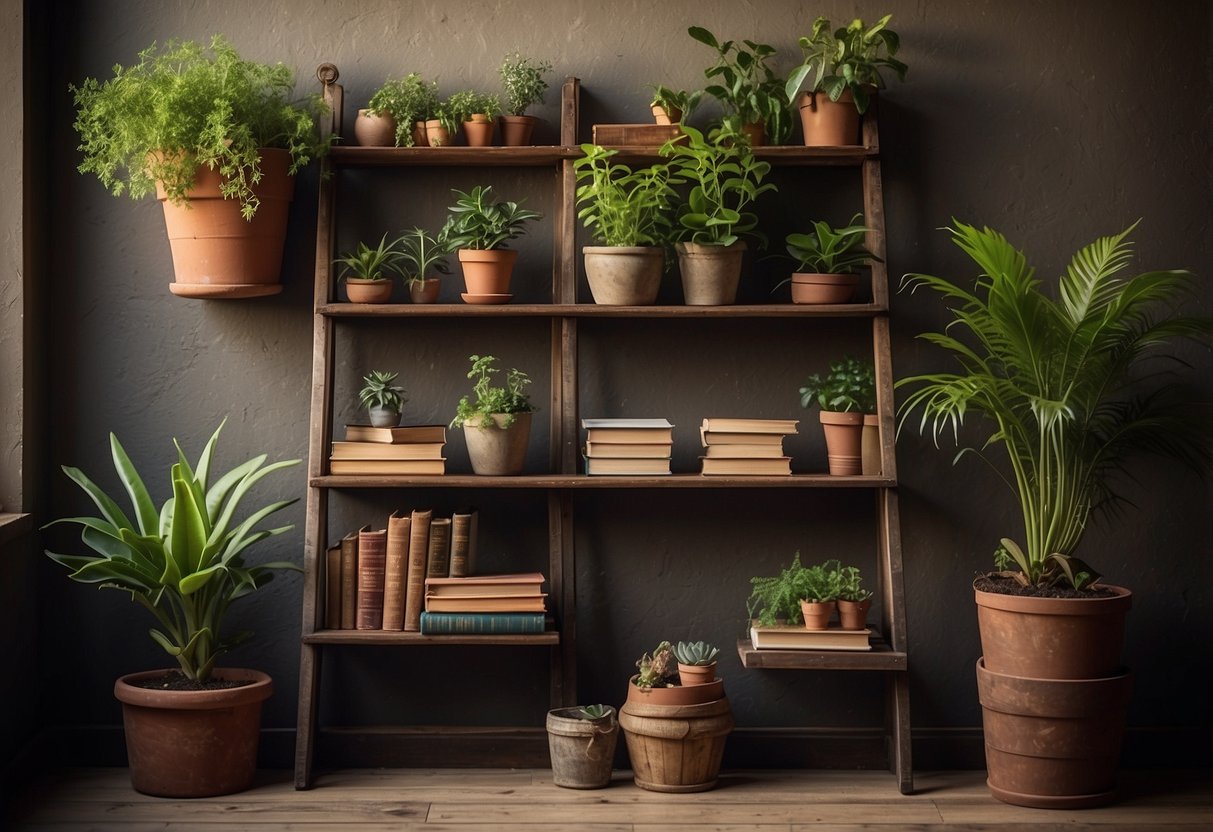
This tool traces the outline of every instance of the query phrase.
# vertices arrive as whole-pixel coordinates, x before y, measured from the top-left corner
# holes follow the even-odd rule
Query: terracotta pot
[[[288,174],[290,158],[286,149],[266,148],[261,151],[262,180],[252,189],[260,200],[260,206],[251,222],[243,219],[238,201],[225,199],[220,192],[222,178],[219,172],[202,166],[197,169],[194,187],[188,192],[188,204],[174,205],[158,184],[157,195],[162,204],[171,248],[176,282],[169,287],[175,295],[194,298],[235,298],[271,295],[281,292],[280,273],[289,207],[294,191],[294,177]]]
[[[677,793],[699,792],[713,788],[717,781],[726,739],[734,724],[728,702],[724,697],[694,705],[669,705],[653,704],[633,699],[630,690],[628,700],[620,712],[620,724],[623,729],[636,785],[650,791]],[[713,684],[693,686],[692,691],[712,687]]]
[[[843,599],[838,599],[837,604],[839,616],[840,628],[844,630],[862,630],[866,628],[867,616],[872,604],[871,599],[856,602]]]
[[[396,123],[393,117],[387,113],[371,115],[367,109],[358,109],[357,116],[354,126],[354,134],[359,146],[370,147],[391,147],[396,145],[395,137]]]
[[[492,147],[495,127],[494,121],[482,114],[472,114],[471,120],[463,123],[464,132],[469,147]]]
[[[590,720],[577,716],[581,708],[572,707],[548,711],[546,722],[554,784],[565,788],[584,789],[604,788],[610,784],[612,767],[619,731],[616,711],[611,707],[608,714],[598,719]]]
[[[861,471],[864,476],[880,476],[882,472],[882,459],[879,428],[879,416],[875,414],[864,414],[861,444]]]
[[[492,414],[491,419],[495,426],[482,427],[479,419],[467,421],[464,427],[464,434],[470,460],[474,474],[486,476],[513,476],[522,474],[525,464],[532,419],[532,413],[517,413],[509,427],[502,427],[507,417],[502,414]]]
[[[427,278],[422,281],[416,281],[409,284],[409,292],[412,303],[417,304],[429,304],[436,303],[439,297],[441,288],[441,278]]]
[[[680,243],[676,245],[686,305],[729,305],[735,302],[746,244],[742,241],[738,241],[729,246],[702,245],[693,243]]]
[[[835,601],[821,602],[814,602],[801,599],[800,603],[805,629],[822,630],[827,629],[837,605]]]
[[[858,281],[858,274],[837,274],[793,273],[791,285],[791,295],[793,303],[802,304],[836,304],[849,302],[856,292]]]
[[[660,247],[631,247],[585,246],[583,250],[587,280],[594,302],[601,305],[652,305],[656,300],[660,287],[664,266],[664,253]]]
[[[714,661],[707,665],[688,665],[678,661],[679,677],[682,687],[690,686],[703,685],[714,681],[717,663]]]
[[[451,137],[449,132],[439,119],[433,119],[425,121],[426,139],[426,144],[431,147],[444,147],[451,145]]]
[[[376,304],[387,303],[391,300],[393,291],[393,282],[387,279],[381,280],[371,280],[356,278],[346,278],[344,282],[348,300],[352,303],[365,303]]]
[[[1119,671],[1126,615],[1131,607],[1131,592],[1123,587],[1107,586],[1117,594],[1106,598],[1061,599],[1014,596],[975,590],[980,635],[986,668],[992,672],[1041,679],[1091,679],[1111,676]]]
[[[369,421],[373,427],[384,428],[395,427],[399,425],[401,417],[401,410],[384,407],[370,407],[368,410]]]
[[[512,271],[518,256],[518,251],[509,249],[484,250],[472,249],[460,249],[457,254],[462,267],[467,293],[473,295],[504,295],[509,293]]]
[[[1132,681],[1131,674],[1124,671],[1102,678],[1061,680],[1025,678],[991,672],[980,658],[977,663],[977,677],[982,711],[989,787],[994,797],[1011,804],[1036,808],[1075,809],[1104,805],[1115,797],[1115,781]]]
[[[760,147],[766,145],[765,127],[763,122],[752,122],[742,126],[742,131],[747,137],[751,147]]]
[[[532,142],[533,131],[538,121],[536,117],[523,115],[519,116],[511,115],[504,115],[499,117],[500,128],[503,146],[515,147],[520,146],[530,146]]]
[[[414,123],[413,136],[414,146],[421,147],[429,146],[426,124],[425,120],[419,120]]]
[[[862,471],[862,435],[864,414],[855,412],[820,411],[819,419],[823,427],[827,448],[829,472],[832,475],[860,475]]]
[[[825,93],[803,93],[799,105],[805,146],[846,146],[859,144],[859,130],[860,118],[850,90],[845,90],[837,102],[832,101]]]
[[[627,702],[663,706],[678,706],[697,705],[717,700],[724,696],[723,679],[717,679],[698,685],[682,685],[671,687],[661,687],[643,688],[635,685],[636,675],[629,680]]]
[[[651,104],[651,111],[657,125],[664,125],[681,124],[683,113],[679,108],[671,108],[667,111],[666,107],[656,104]]]
[[[255,774],[262,702],[272,694],[272,681],[266,674],[252,670],[216,668],[211,675],[221,679],[250,679],[253,684],[214,691],[178,691],[136,687],[132,682],[164,675],[165,669],[124,675],[115,682],[114,694],[123,704],[123,719],[132,785],[137,791],[156,796],[182,798],[204,797],[235,793],[250,787]]]

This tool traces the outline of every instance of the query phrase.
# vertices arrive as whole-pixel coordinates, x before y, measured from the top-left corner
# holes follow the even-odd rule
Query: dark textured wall
[[[249,302],[193,302],[170,296],[171,265],[158,204],[113,199],[94,181],[77,175],[67,83],[129,61],[153,40],[227,33],[247,57],[288,62],[308,89],[318,62],[335,61],[347,88],[348,119],[385,77],[418,70],[449,92],[468,86],[496,89],[500,57],[513,49],[554,61],[556,77],[581,77],[583,123],[646,119],[645,83],[697,86],[711,53],[684,35],[688,23],[777,45],[787,66],[815,14],[872,18],[892,9],[911,74],[881,101],[889,273],[919,271],[968,277],[973,271],[938,229],[952,218],[996,227],[1026,249],[1043,277],[1058,274],[1076,247],[1143,217],[1137,236],[1141,267],[1186,267],[1210,277],[1210,15],[1207,3],[1170,3],[1162,26],[1156,4],[1137,2],[638,3],[350,2],[98,2],[61,3],[45,70],[56,82],[45,112],[52,128],[52,212],[63,233],[45,253],[58,288],[43,320],[54,341],[49,360],[55,430],[47,465],[75,464],[109,481],[106,435],[114,430],[151,481],[162,487],[175,435],[193,456],[225,414],[222,460],[232,465],[262,450],[274,458],[303,456],[308,429],[316,171],[303,174],[292,214],[282,296]],[[740,725],[878,725],[880,680],[861,674],[744,672],[730,646],[740,631],[750,575],[771,573],[798,549],[807,559],[840,556],[871,566],[870,494],[749,491],[578,495],[579,700],[619,702],[634,659],[660,638],[704,638],[726,646],[722,666]],[[680,425],[675,465],[692,467],[694,424],[705,415],[798,416],[796,387],[844,346],[866,344],[861,323],[593,321],[582,329],[582,414],[660,414]],[[1125,659],[1140,675],[1130,719],[1136,727],[1209,727],[1210,542],[1208,485],[1185,471],[1148,463],[1137,468],[1136,509],[1091,530],[1082,553],[1136,593]],[[915,726],[925,729],[979,725],[972,665],[979,651],[969,582],[1003,535],[1019,534],[1011,494],[978,462],[960,464],[911,432],[898,440]],[[352,680],[321,709],[326,723],[540,722],[546,705],[545,658],[539,651],[350,650],[328,665]],[[547,398],[547,330],[543,321],[439,320],[367,324],[339,351],[337,423],[351,416],[357,376],[371,367],[399,369],[410,394],[409,421],[447,421],[464,386],[465,355],[486,351],[533,373],[539,400]],[[166,663],[146,636],[147,619],[118,596],[71,584],[45,565],[40,586],[51,614],[38,636],[46,662],[46,720],[53,724],[113,724],[119,717],[108,691],[115,675]],[[342,247],[409,223],[439,224],[448,188],[485,180],[550,212],[550,174],[471,171],[361,173],[342,182],[350,212],[338,239]],[[543,495],[435,492],[351,495],[335,501],[334,529],[381,520],[393,507],[481,505],[491,561],[502,568],[544,566]],[[233,610],[231,625],[256,629],[259,638],[229,660],[266,669],[277,680],[266,726],[294,726],[301,580],[283,579]],[[847,217],[858,199],[843,175],[789,174],[783,194],[759,210],[773,236],[822,212]],[[932,297],[897,295],[892,303],[896,375],[944,367],[943,358],[912,339],[945,319]],[[547,280],[552,227],[544,225],[522,244],[521,293],[536,292]],[[801,471],[824,466],[815,416],[809,413],[790,448]],[[86,507],[61,476],[51,492],[52,515],[73,514]],[[1193,347],[1184,353],[1207,392],[1213,392],[1210,353]],[[298,528],[262,554],[299,559],[303,534]],[[304,494],[304,472],[297,468],[262,492]],[[546,411],[531,445],[532,465],[545,460]],[[488,697],[469,675],[481,660],[496,680]],[[451,470],[468,470],[461,437],[452,434]],[[536,113],[555,125],[558,95]],[[302,503],[286,513],[301,524]],[[742,291],[761,297],[761,280]]]

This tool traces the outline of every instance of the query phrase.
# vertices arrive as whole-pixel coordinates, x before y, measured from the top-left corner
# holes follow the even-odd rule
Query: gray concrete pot
[[[511,476],[521,474],[524,468],[532,418],[532,413],[517,413],[509,427],[501,427],[508,417],[504,414],[494,414],[489,417],[493,423],[482,427],[479,419],[467,421],[464,426],[464,436],[474,474],[488,476]]]
[[[368,414],[371,425],[378,428],[382,428],[395,427],[399,425],[401,416],[401,411],[397,409],[393,409],[382,407],[369,407]]]
[[[743,255],[747,245],[742,241],[738,241],[729,246],[704,245],[692,243],[679,243],[675,246],[678,253],[685,301],[686,305],[730,305],[735,302],[740,277]]]
[[[583,251],[586,273],[591,293],[595,303],[602,305],[651,305],[655,302],[660,286],[664,264],[663,250],[659,247],[584,246]]]

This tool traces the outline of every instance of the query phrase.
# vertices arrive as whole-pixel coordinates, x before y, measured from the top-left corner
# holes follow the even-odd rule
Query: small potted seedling
[[[453,94],[447,102],[455,121],[463,125],[468,147],[483,147],[492,146],[496,119],[501,112],[500,100],[496,95],[480,93],[474,90],[465,90]]]
[[[399,271],[406,283],[413,303],[424,304],[435,303],[439,297],[441,286],[440,278],[432,274],[450,275],[450,268],[446,258],[449,252],[437,239],[422,228],[415,227],[402,233],[398,241]]]
[[[525,389],[532,382],[525,372],[512,368],[506,373],[504,386],[493,386],[492,379],[500,370],[492,365],[498,360],[492,355],[471,355],[471,366],[467,377],[474,380],[473,394],[475,402],[465,395],[459,401],[456,415],[450,424],[452,428],[462,426],[473,471],[478,475],[509,476],[521,474],[524,469],[534,407]]]
[[[685,686],[705,684],[714,680],[719,648],[703,641],[685,642],[679,641],[673,649],[678,665],[678,672],[681,684]]]
[[[855,294],[859,279],[856,270],[880,259],[870,252],[864,245],[869,229],[862,224],[862,214],[854,214],[849,225],[837,229],[822,221],[814,221],[811,233],[792,233],[785,238],[787,252],[798,265],[792,275],[779,283],[772,291],[790,283],[792,302],[798,304],[832,304],[849,302]]]
[[[863,580],[859,568],[854,566],[845,566],[840,569],[840,585],[838,597],[838,609],[841,628],[847,630],[861,630],[866,628],[866,617],[871,606],[873,593],[862,586]]]
[[[604,788],[610,784],[613,760],[619,732],[619,725],[615,708],[608,705],[597,704],[549,710],[546,721],[554,784],[565,788],[586,789]]]
[[[653,94],[650,105],[656,124],[663,125],[681,124],[684,120],[688,119],[700,102],[703,92],[699,90],[691,91],[677,90],[661,85],[652,85]]]
[[[397,379],[398,373],[373,370],[363,378],[364,385],[359,394],[360,403],[367,408],[371,426],[382,428],[399,426],[403,404],[407,401],[403,387],[391,383]]]
[[[397,249],[398,239],[388,242],[386,232],[377,247],[371,248],[364,242],[359,242],[356,249],[334,260],[334,264],[343,267],[339,279],[345,283],[347,298],[352,303],[386,303],[391,300],[393,287],[392,274],[398,272],[398,261],[401,255]]]
[[[524,114],[528,108],[541,102],[548,85],[543,76],[551,71],[553,65],[548,61],[541,61],[525,58],[517,53],[504,59],[500,71],[506,98],[506,113],[500,117],[501,124],[502,142],[504,146],[529,146],[532,142],[532,136],[538,118]]]
[[[829,560],[824,563],[805,568],[800,585],[802,596],[800,602],[802,614],[806,629],[827,629],[836,608],[841,586],[841,577],[838,560]]]

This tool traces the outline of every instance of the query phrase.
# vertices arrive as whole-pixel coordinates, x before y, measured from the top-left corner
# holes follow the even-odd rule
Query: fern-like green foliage
[[[521,116],[532,105],[540,103],[549,84],[543,77],[552,70],[552,62],[524,57],[516,51],[512,56],[506,55],[500,68],[500,73],[506,97],[506,110],[510,115]]]
[[[254,544],[294,528],[257,529],[263,520],[296,500],[273,502],[237,521],[235,513],[243,497],[265,476],[299,463],[298,459],[265,465],[266,455],[260,454],[210,482],[211,466],[222,423],[207,443],[196,465],[191,467],[176,439],[177,461],[170,467],[172,496],[157,510],[143,480],[114,434],[109,435],[114,466],[134,510],[132,521],[111,497],[77,468],[64,466],[62,471],[92,499],[101,516],[62,518],[47,525],[67,523],[80,525],[82,542],[96,554],[70,555],[45,552],[52,560],[68,568],[73,581],[124,591],[154,616],[160,627],[149,632],[153,640],[176,659],[187,678],[203,681],[209,677],[217,657],[251,636],[248,631],[225,637],[219,627],[231,603],[266,585],[277,569],[299,570],[289,561],[246,566],[243,555]]]
[[[436,82],[426,83],[418,73],[410,73],[402,79],[388,79],[370,98],[367,108],[369,114],[375,115],[390,114],[396,122],[395,141],[396,146],[414,146],[413,133],[415,122],[433,117],[439,105]]]
[[[532,381],[525,372],[512,368],[506,374],[504,386],[493,386],[492,379],[500,370],[493,365],[497,360],[494,355],[473,355],[469,357],[472,365],[466,377],[474,380],[473,391],[475,402],[465,395],[458,402],[456,415],[451,423],[450,427],[460,427],[470,420],[478,422],[481,429],[496,428],[496,422],[488,417],[500,414],[505,416],[501,428],[509,427],[513,422],[516,414],[536,411],[536,407],[530,401],[526,389]]]
[[[952,319],[944,330],[918,336],[950,353],[960,367],[955,372],[926,374],[899,380],[898,387],[911,390],[901,405],[900,428],[913,413],[920,413],[919,429],[936,439],[950,431],[959,445],[961,428],[970,412],[984,418],[990,426],[975,447],[965,445],[955,458],[997,446],[1006,452],[1024,520],[1025,547],[1004,537],[1002,559],[1015,561],[1022,584],[1068,583],[1080,589],[1100,576],[1074,556],[1093,510],[1113,508],[1121,497],[1115,489],[1130,460],[1140,451],[1170,457],[1201,471],[1213,460],[1213,442],[1208,414],[1194,408],[1191,395],[1159,360],[1167,357],[1165,349],[1181,339],[1211,339],[1213,319],[1183,314],[1182,305],[1193,290],[1192,274],[1170,269],[1127,276],[1132,250],[1128,237],[1137,223],[1118,234],[1100,238],[1076,253],[1052,293],[1047,293],[1026,258],[998,232],[957,223],[948,233],[980,269],[975,285],[922,274],[907,274],[902,288],[932,290],[948,304]]]

